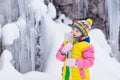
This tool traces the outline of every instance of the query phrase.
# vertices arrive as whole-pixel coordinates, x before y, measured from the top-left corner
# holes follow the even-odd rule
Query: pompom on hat
[[[85,20],[76,21],[73,25],[73,27],[77,28],[82,34],[83,38],[84,36],[88,36],[89,29],[90,31],[91,29],[92,23],[93,23],[92,19],[89,18]]]

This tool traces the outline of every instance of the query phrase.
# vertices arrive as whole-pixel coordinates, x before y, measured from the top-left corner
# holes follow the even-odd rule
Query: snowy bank
[[[5,80],[48,80],[46,79],[54,80],[54,78],[52,77],[53,76],[47,73],[40,72],[34,71],[29,72],[25,74],[22,74],[17,71],[10,62],[12,58],[11,52],[7,50],[4,50],[1,56],[0,61],[1,65],[0,70],[0,79]]]
[[[111,53],[111,49],[106,40],[104,34],[101,30],[97,29],[94,29],[90,31],[89,34],[91,39],[91,43],[92,43],[95,49],[95,63],[93,67],[91,67],[91,80],[98,80],[96,79],[101,80],[120,80],[120,75],[119,77],[120,68],[119,70],[120,66],[120,62],[119,64],[114,58],[111,58],[109,54]]]
[[[2,32],[2,37],[4,45],[9,45],[13,44],[14,40],[18,38],[19,38],[19,30],[16,24],[14,23],[10,23],[6,24],[4,27],[3,25]]]

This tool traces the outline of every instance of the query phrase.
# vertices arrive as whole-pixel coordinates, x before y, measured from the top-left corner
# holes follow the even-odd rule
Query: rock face
[[[61,13],[63,13],[67,16],[74,20],[78,19],[82,19],[86,17],[86,12],[88,8],[88,4],[87,6],[88,1],[86,0],[55,0],[53,1],[57,9],[58,10],[63,12]],[[84,8],[84,12],[83,10]]]
[[[98,28],[103,29],[103,26],[104,28],[106,24],[105,24],[107,20],[106,18],[105,7],[105,0],[53,0],[54,5],[55,4],[57,11],[61,11],[63,13],[67,16],[71,18],[72,20],[85,19],[88,17],[92,18],[94,22],[93,26],[95,26],[92,28]]]

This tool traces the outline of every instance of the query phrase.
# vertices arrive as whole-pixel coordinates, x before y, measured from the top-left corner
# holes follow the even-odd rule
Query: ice
[[[109,18],[108,16],[109,20],[108,18],[109,22],[110,30],[110,35],[109,33],[110,37],[109,35],[110,38],[109,43],[112,49],[112,51],[111,55],[115,57],[119,62],[120,60],[119,56],[120,58],[119,46],[119,40],[118,42],[120,35],[119,37],[119,33],[120,29],[119,31],[120,27],[120,17],[119,19],[120,15],[120,11],[119,7],[120,7],[119,5],[120,1],[118,0],[113,0],[115,1],[111,0],[106,1],[108,2],[107,6],[108,4],[108,14]]]
[[[56,17],[56,10],[53,4],[51,3],[49,3],[48,6],[48,10],[47,14],[53,19],[57,18]]]
[[[30,7],[35,16],[35,20],[36,18],[38,22],[41,18],[41,16],[45,15],[47,12],[47,7],[44,3],[43,0],[31,0],[31,7]]]
[[[1,38],[1,23],[0,25],[0,40]]]
[[[18,39],[19,37],[19,30],[16,24],[14,23],[8,23],[10,24],[6,24],[2,29],[2,37],[4,45],[9,45],[13,44],[14,40]]]

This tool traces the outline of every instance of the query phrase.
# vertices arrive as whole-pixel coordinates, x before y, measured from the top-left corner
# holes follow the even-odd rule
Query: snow
[[[17,21],[18,22],[15,22],[20,31],[24,31],[26,28],[26,22],[24,18],[20,17],[19,17]]]
[[[46,56],[47,60],[44,67],[45,67],[44,72],[41,72],[33,71],[23,74],[19,73],[13,66],[10,62],[10,61],[12,58],[11,52],[7,50],[4,50],[2,53],[0,63],[0,79],[3,80],[49,80],[47,79],[54,80],[61,80],[61,70],[63,63],[57,60],[55,55],[57,51],[64,39],[64,33],[67,33],[71,31],[71,28],[61,22],[62,18],[64,21],[66,17],[63,15],[62,14],[58,20],[61,23],[57,23],[50,18],[54,18],[54,16],[50,14],[52,13],[49,8],[49,14],[50,15],[45,15],[47,14],[47,7],[44,5],[43,0],[33,0],[31,9],[35,15],[37,21],[41,20],[42,29],[44,30],[44,47],[46,51],[44,52]],[[111,53],[111,49],[106,40],[104,35],[102,31],[98,29],[94,29],[89,32],[89,34],[91,39],[91,43],[93,44],[95,51],[95,62],[94,66],[90,68],[91,76],[91,80],[120,80],[119,71],[120,73],[120,63],[118,63],[115,59],[110,57],[109,54]],[[7,24],[1,29],[3,41],[5,45],[9,45],[13,44],[14,40],[18,39],[19,37],[19,31],[24,30],[26,23],[24,20],[25,19],[20,19],[19,18],[18,23],[9,23]],[[65,22],[68,23],[69,21]],[[52,6],[51,4],[51,6],[50,9]],[[40,17],[42,16],[43,18]],[[23,27],[20,27],[21,26]]]
[[[61,14],[60,12],[58,19],[54,20],[58,23],[63,23],[67,25],[68,25],[73,23],[71,19],[70,18],[65,16],[65,14]]]
[[[120,68],[120,63],[119,63],[113,58],[111,58],[109,54],[111,53],[111,49],[106,40],[104,35],[102,31],[98,29],[95,29],[91,30],[89,34],[91,39],[91,43],[92,43],[95,49],[95,63],[93,67],[91,67],[91,79],[94,80],[98,79],[101,80],[120,80],[119,71],[120,73],[119,66]]]
[[[47,7],[44,3],[43,0],[31,0],[31,4],[32,3],[30,8],[34,14],[37,21],[41,20],[41,16],[45,15],[47,12]]]
[[[29,72],[23,75],[24,80],[45,80],[49,79],[50,80],[54,80],[55,79],[52,74],[45,73],[34,71],[30,72]]]
[[[63,64],[61,63],[60,62],[56,60],[55,55],[62,42],[64,39],[64,33],[67,33],[71,31],[71,28],[69,26],[65,25],[62,23],[57,23],[52,20],[49,16],[44,16],[43,20],[44,19],[43,21],[42,19],[42,24],[45,24],[43,25],[42,25],[44,32],[45,39],[44,40],[45,44],[44,42],[45,47],[43,48],[45,48],[45,52],[43,53],[47,53],[44,55],[46,55],[47,61],[45,64],[45,69],[44,71],[48,73],[51,73],[51,71],[53,75],[57,77],[61,75],[61,65],[57,65],[56,67],[56,63],[58,63]],[[57,74],[55,73],[58,72]]]
[[[65,19],[65,15],[63,14],[59,14],[59,18],[57,19],[56,20],[57,23],[62,23],[62,19],[63,21]]]
[[[53,19],[55,19],[56,15],[56,10],[53,4],[51,3],[49,3],[48,6],[48,10],[47,14]]]
[[[0,72],[0,76],[1,74],[0,79],[5,80],[10,80],[8,79],[13,80],[22,80],[22,74],[21,74],[15,70],[11,63],[10,62],[11,58],[12,60],[12,55],[11,54],[8,50],[4,50],[1,56],[1,60],[0,61],[2,62],[2,66]]]
[[[68,17],[67,16],[64,20],[64,24],[68,25],[73,23],[71,19]]]
[[[16,24],[14,23],[10,23],[6,24],[4,27],[3,25],[2,32],[2,36],[3,42],[5,45],[9,45],[13,44],[14,40],[17,40],[15,39],[19,38],[19,30]]]
[[[38,79],[42,80],[46,80],[47,77],[47,79],[50,78],[48,79],[53,80],[52,76],[51,78],[52,74],[50,77],[50,74],[38,72],[36,71],[29,72],[25,74],[22,74],[17,71],[12,65],[10,62],[10,61],[12,58],[11,52],[7,50],[4,50],[1,56],[0,62],[1,60],[2,64],[1,62],[2,65],[0,71],[0,79],[5,80],[40,80]]]

